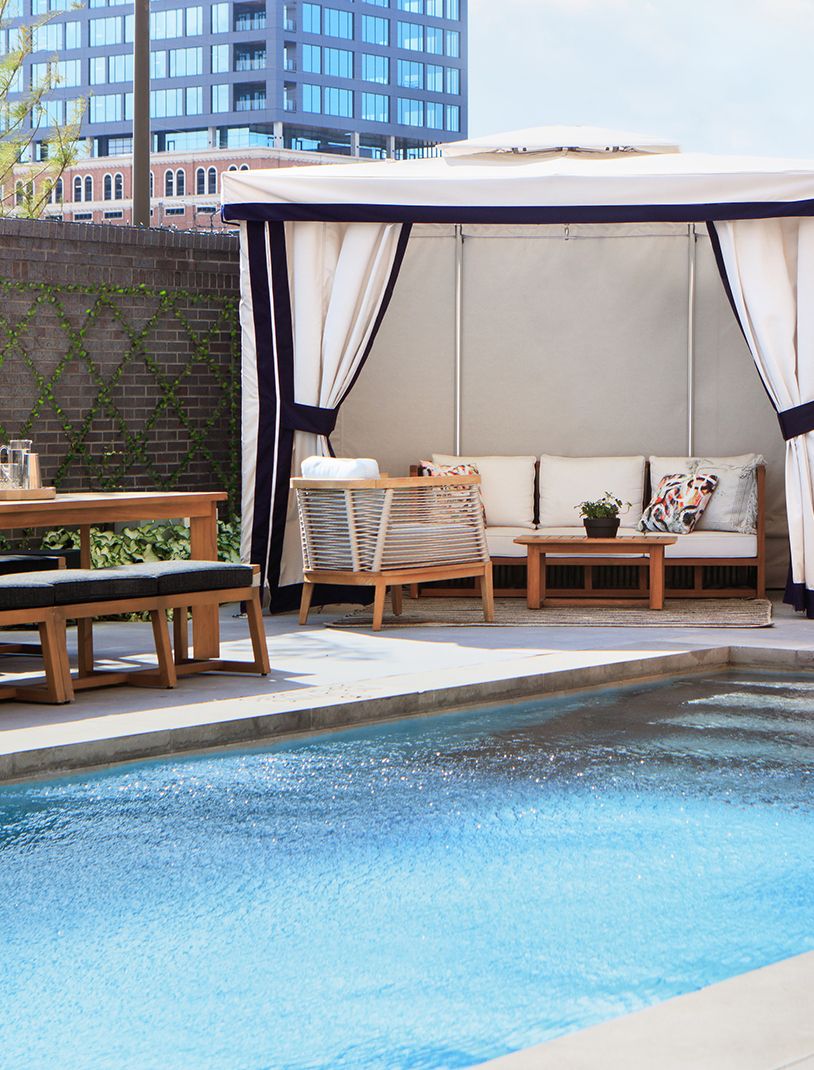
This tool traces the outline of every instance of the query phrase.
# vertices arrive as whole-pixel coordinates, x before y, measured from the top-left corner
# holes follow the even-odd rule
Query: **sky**
[[[664,137],[678,142],[684,151],[814,157],[814,0],[469,0],[470,137],[531,126],[565,123],[612,127]]]

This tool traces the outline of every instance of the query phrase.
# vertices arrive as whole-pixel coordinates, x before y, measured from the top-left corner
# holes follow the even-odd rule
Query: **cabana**
[[[438,158],[234,172],[223,175],[223,217],[241,228],[241,314],[243,348],[243,554],[263,567],[275,608],[295,604],[300,565],[295,513],[289,494],[289,479],[306,455],[328,451],[338,412],[356,383],[388,309],[413,227],[429,224],[487,225],[705,223],[723,283],[785,441],[786,506],[791,559],[785,600],[814,618],[814,313],[802,296],[814,281],[814,162],[679,153],[670,143],[625,132],[552,127],[447,145]]]

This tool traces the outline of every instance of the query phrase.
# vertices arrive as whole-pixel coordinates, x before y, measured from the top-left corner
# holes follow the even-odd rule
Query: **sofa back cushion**
[[[536,458],[532,456],[456,456],[433,453],[432,464],[445,465],[472,464],[476,466],[481,478],[481,492],[488,526],[514,526],[526,528],[534,528],[534,487]]]
[[[582,524],[577,507],[582,501],[599,499],[607,492],[631,505],[629,509],[619,514],[624,527],[635,527],[642,516],[645,461],[644,456],[600,457],[570,457],[542,454],[540,461],[539,488],[539,522],[541,527],[578,526]]]
[[[757,530],[757,466],[764,463],[764,457],[754,454],[745,454],[728,457],[669,457],[653,456],[649,458],[651,488],[656,488],[665,475],[707,473],[718,476],[718,484],[695,530],[708,530],[731,531],[752,534]]]

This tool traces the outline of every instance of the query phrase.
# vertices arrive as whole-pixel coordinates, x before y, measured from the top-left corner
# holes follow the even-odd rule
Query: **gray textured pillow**
[[[757,527],[757,486],[756,467],[766,462],[761,455],[747,454],[730,457],[700,457],[684,458],[650,457],[651,486],[655,488],[663,476],[675,471],[683,471],[693,474],[712,474],[718,477],[717,487],[695,530],[708,530],[731,531],[753,534]]]

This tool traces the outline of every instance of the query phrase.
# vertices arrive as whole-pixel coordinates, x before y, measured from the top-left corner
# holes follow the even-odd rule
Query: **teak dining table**
[[[152,492],[116,491],[112,492],[64,492],[45,500],[0,501],[0,530],[60,527],[78,527],[80,534],[80,561],[83,568],[91,568],[90,532],[93,526],[117,522],[169,519],[189,519],[191,558],[197,560],[217,560],[217,504],[226,500],[227,494],[221,491],[187,492]],[[217,658],[219,649],[219,625],[217,609],[209,607],[192,607],[193,649],[196,658]],[[92,621],[78,621],[78,655],[80,676],[91,673],[93,668]]]

